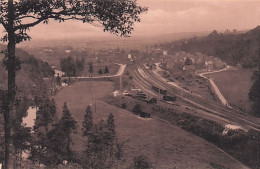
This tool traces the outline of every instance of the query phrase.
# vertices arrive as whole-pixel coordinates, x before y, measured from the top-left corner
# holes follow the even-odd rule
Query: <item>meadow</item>
[[[253,74],[252,70],[241,69],[239,70],[230,70],[206,75],[207,77],[212,78],[220,90],[222,94],[227,100],[231,106],[238,108],[243,111],[248,112],[250,112],[251,106],[252,103],[249,101],[248,94],[253,84],[253,80],[251,78]]]
[[[81,136],[81,125],[85,112],[87,106],[91,104],[92,110],[94,113],[94,122],[96,123],[103,118],[105,121],[109,113],[113,113],[115,117],[116,131],[121,142],[125,142],[124,145],[125,162],[118,168],[127,168],[131,162],[134,156],[141,155],[145,155],[149,157],[155,167],[160,169],[177,168],[213,168],[217,166],[224,168],[241,168],[245,167],[239,162],[235,160],[212,144],[190,133],[185,131],[178,127],[154,117],[148,119],[144,119],[127,111],[101,101],[105,96],[111,96],[114,89],[114,85],[112,82],[100,81],[84,81],[82,82],[78,82],[59,91],[55,98],[58,110],[59,117],[61,116],[63,103],[67,102],[72,115],[78,122],[78,132],[73,137],[73,149],[76,151],[80,151],[84,150],[85,140]]]

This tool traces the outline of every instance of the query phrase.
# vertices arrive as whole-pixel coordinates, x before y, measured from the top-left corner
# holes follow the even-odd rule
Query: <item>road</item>
[[[91,76],[85,76],[71,77],[69,78],[75,79],[73,78],[80,79],[95,79],[110,78],[122,76],[125,70],[127,65],[125,64],[114,63],[120,66],[116,74],[114,75],[107,75],[99,76],[95,76],[89,77]],[[60,77],[63,79],[67,79],[70,77]]]
[[[219,89],[215,83],[212,79],[205,76],[203,75],[209,74],[221,72],[229,70],[228,66],[227,66],[223,69],[219,70],[210,72],[206,72],[198,74],[200,76],[206,79],[208,79],[215,92],[222,104],[230,108],[232,108],[228,103],[224,96],[222,94]]]
[[[156,85],[167,89],[169,95],[175,95],[182,104],[186,105],[191,108],[195,110],[199,114],[207,118],[212,119],[223,124],[230,124],[242,126],[241,127],[246,130],[253,129],[260,131],[260,120],[254,117],[248,115],[244,115],[237,111],[228,108],[216,103],[210,103],[207,99],[187,93],[177,87],[169,84],[160,78],[153,72],[145,69],[146,68],[139,67],[133,74],[134,83],[143,90],[149,94],[153,96],[158,96],[158,94],[152,90],[152,85]]]
[[[220,91],[216,84],[215,83],[210,77],[209,79],[208,79],[215,92],[215,94],[216,94],[223,105],[230,107],[227,101]]]
[[[199,73],[198,75],[202,77],[206,78],[208,78],[203,75],[209,74],[221,72],[229,70],[229,66],[226,66],[226,67],[220,70],[219,70],[208,72]]]

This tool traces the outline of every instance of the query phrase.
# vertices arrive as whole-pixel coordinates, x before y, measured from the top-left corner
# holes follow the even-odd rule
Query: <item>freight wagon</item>
[[[167,90],[165,89],[163,89],[153,85],[152,88],[153,90],[163,95],[167,95]]]

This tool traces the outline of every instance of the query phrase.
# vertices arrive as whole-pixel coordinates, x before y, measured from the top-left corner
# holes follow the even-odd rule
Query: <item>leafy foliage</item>
[[[30,36],[26,32],[32,27],[42,22],[45,24],[49,23],[50,18],[60,22],[63,22],[67,20],[78,20],[84,23],[90,23],[96,26],[102,26],[104,31],[106,31],[122,36],[128,36],[133,29],[134,22],[140,22],[139,15],[148,9],[141,7],[136,4],[136,1],[120,0],[103,0],[105,1],[98,0],[80,1],[58,0],[45,0],[37,1],[25,0],[20,1],[15,1],[13,7],[16,14],[14,21],[14,30],[17,31],[16,36],[16,43],[19,43],[23,41],[30,40]],[[1,0],[0,13],[0,22],[6,30],[8,27],[8,22],[7,18],[8,14],[8,4],[5,0]],[[2,38],[3,42],[8,40],[7,35]],[[31,23],[25,22],[29,19],[33,20]]]
[[[66,57],[68,58],[62,58],[60,61],[61,70],[64,72],[65,72],[66,75],[70,77],[73,76],[75,77],[76,75],[76,64],[74,60],[71,56]]]
[[[77,58],[76,57],[76,62],[73,57],[69,56],[66,58],[64,58],[60,59],[60,62],[61,70],[66,73],[66,75],[70,77],[73,76],[75,77],[76,76],[81,74],[84,69],[85,60],[83,56],[81,59]]]

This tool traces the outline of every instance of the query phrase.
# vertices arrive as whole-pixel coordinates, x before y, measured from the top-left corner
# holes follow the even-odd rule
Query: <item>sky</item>
[[[260,0],[256,1],[242,0],[137,0],[137,3],[141,5],[149,8],[148,12],[141,15],[141,22],[134,25],[133,37],[138,36],[150,36],[155,35],[176,33],[185,32],[197,32],[217,30],[222,31],[227,29],[231,30],[235,29],[240,30],[244,30],[251,29],[259,25],[260,25]],[[108,33],[103,33],[102,28],[93,26],[89,24],[83,24],[79,21],[70,21],[63,23],[52,21],[47,25],[41,24],[33,27],[29,33],[34,39],[68,39],[73,37],[108,36],[112,36]]]

